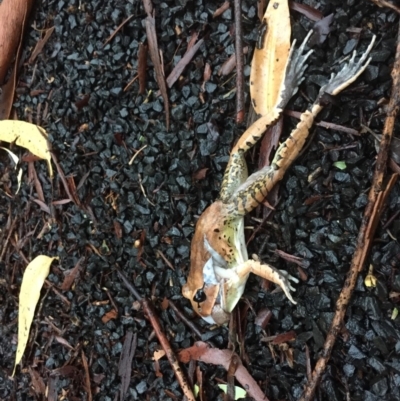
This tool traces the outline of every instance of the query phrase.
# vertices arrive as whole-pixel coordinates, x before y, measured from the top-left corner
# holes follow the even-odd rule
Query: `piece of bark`
[[[24,27],[24,22],[31,9],[33,1],[31,0],[3,0],[0,6],[0,85],[4,82],[8,70],[15,57],[21,38],[21,33]]]
[[[129,388],[130,380],[131,382],[132,362],[136,351],[137,343],[137,333],[129,331],[126,335],[121,354],[121,356],[118,368],[118,374],[121,378],[120,397],[120,401],[124,400]]]

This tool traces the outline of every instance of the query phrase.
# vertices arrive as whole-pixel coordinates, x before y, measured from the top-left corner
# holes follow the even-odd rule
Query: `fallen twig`
[[[2,261],[8,245],[8,243],[14,230],[14,228],[18,219],[18,216],[13,219],[11,223],[10,222],[12,213],[11,209],[11,205],[9,208],[8,214],[8,218],[7,227],[3,230],[4,234],[8,229],[8,233],[6,238],[4,242],[4,238],[3,236],[1,241],[2,247],[2,249],[0,255],[0,262]]]
[[[400,91],[400,24],[399,26],[395,61],[392,72],[393,86],[384,127],[371,188],[357,240],[357,245],[347,277],[342,290],[337,301],[335,314],[330,328],[325,341],[321,356],[316,365],[311,378],[307,384],[303,393],[299,401],[312,401],[316,388],[325,370],[338,334],[342,326],[347,307],[355,287],[359,273],[362,269],[365,263],[373,237],[376,226],[383,208],[382,206],[397,178],[397,174],[392,175],[386,188],[383,182],[387,166],[388,158],[395,120],[397,114],[399,109]]]
[[[114,37],[125,24],[131,20],[134,16],[135,15],[131,15],[122,22],[113,32],[106,40],[103,45],[104,48]]]
[[[227,10],[230,8],[230,3],[229,1],[225,1],[213,14],[213,18],[216,18],[221,15]]]
[[[153,8],[151,0],[143,0],[143,3],[147,16],[145,20],[146,32],[147,38],[150,57],[153,63],[155,72],[155,77],[161,93],[162,98],[163,98],[166,117],[166,127],[167,131],[169,130],[170,118],[170,110],[168,97],[166,83],[160,58],[157,39],[156,32],[155,24],[155,20],[152,14],[153,12]]]
[[[123,273],[116,267],[119,276],[127,288],[142,305],[144,311],[153,328],[156,335],[169,361],[182,390],[188,401],[195,401],[195,398],[188,382],[188,381],[179,365],[178,360],[173,351],[166,336],[164,335],[157,317],[149,300],[141,297],[137,290],[131,284]]]
[[[384,0],[370,0],[379,7],[386,7],[391,9],[395,11],[400,14],[400,8],[399,8],[393,4],[388,1]]]
[[[88,401],[92,401],[92,394],[91,389],[90,376],[88,364],[87,359],[85,355],[83,350],[81,350],[81,356],[85,374],[85,384],[87,393],[87,397]]]
[[[118,374],[121,379],[121,385],[119,393],[120,397],[120,401],[124,400],[128,391],[131,377],[132,365],[132,361],[135,355],[137,344],[137,334],[130,331],[128,331],[126,335],[122,350],[118,368]]]
[[[32,64],[40,53],[41,53],[44,47],[48,41],[55,29],[55,25],[45,31],[45,34],[43,38],[42,38],[37,42],[35,47],[29,59],[29,64]]]
[[[360,132],[358,130],[340,125],[337,124],[324,121],[318,121],[314,123],[315,126],[322,127],[327,129],[331,129],[347,133],[351,135],[360,136]],[[285,110],[284,113],[285,115],[299,119],[300,119],[301,113],[296,111],[289,110]]]
[[[141,43],[139,44],[138,57],[138,68],[137,73],[138,71],[139,85],[139,94],[144,94],[146,89],[146,80],[147,60],[148,48],[145,44]]]
[[[192,331],[195,334],[200,338],[202,337],[202,334],[195,324],[190,320],[186,318],[186,317],[177,307],[171,300],[168,300],[168,304],[169,306],[178,316]]]
[[[244,97],[244,65],[243,54],[242,31],[242,25],[241,21],[242,17],[241,0],[234,0],[235,29],[235,43],[236,65],[236,89],[236,123],[239,124],[243,122],[245,114]]]
[[[184,55],[177,64],[174,68],[169,75],[166,80],[168,87],[171,88],[181,75],[184,69],[192,59],[204,41],[203,39],[200,39],[197,43],[187,50]]]

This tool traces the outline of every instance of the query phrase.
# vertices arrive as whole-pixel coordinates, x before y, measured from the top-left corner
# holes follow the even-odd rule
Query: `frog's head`
[[[229,244],[224,233],[226,217],[223,204],[219,201],[212,204],[202,215],[197,223],[191,247],[190,271],[187,282],[183,287],[182,292],[183,296],[189,299],[195,312],[208,322],[221,325],[229,321],[230,314],[243,292],[244,284],[237,281],[233,269],[227,269],[228,265],[236,255],[237,251],[234,244]]]

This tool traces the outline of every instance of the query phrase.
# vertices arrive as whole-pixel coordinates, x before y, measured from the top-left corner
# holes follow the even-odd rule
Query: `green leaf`
[[[246,392],[243,388],[236,386],[235,387],[235,400],[238,400],[246,397]],[[223,384],[218,384],[218,386],[225,394],[227,391],[227,385]]]
[[[196,398],[199,393],[199,387],[196,383],[194,386],[194,395]]]
[[[345,162],[343,161],[337,161],[333,163],[334,166],[341,170],[345,170],[347,167]]]

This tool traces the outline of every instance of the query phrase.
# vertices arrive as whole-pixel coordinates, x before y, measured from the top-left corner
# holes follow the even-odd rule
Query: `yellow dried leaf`
[[[262,23],[260,27],[257,41],[253,56],[250,80],[250,91],[252,104],[257,115],[263,116],[269,113],[277,104],[286,72],[286,66],[289,58],[291,29],[289,7],[287,0],[275,0],[270,2],[264,15]]]
[[[364,283],[366,287],[376,287],[377,283],[377,278],[374,276],[373,271],[373,266],[372,263],[369,267],[369,270],[367,275],[364,280]]]
[[[161,350],[158,350],[154,351],[153,355],[153,359],[156,361],[157,361],[163,357],[165,356],[165,352],[162,348]]]
[[[31,324],[33,320],[35,308],[39,299],[41,290],[44,282],[49,273],[51,264],[54,259],[58,259],[58,257],[49,257],[44,255],[40,255],[30,262],[25,271],[23,277],[19,297],[18,333],[18,343],[14,369],[12,375],[14,375],[17,364],[21,361],[23,355],[28,341]]]
[[[38,157],[47,161],[51,179],[53,176],[53,172],[51,164],[50,144],[47,139],[48,135],[46,131],[42,127],[22,121],[12,120],[2,120],[0,123],[0,141],[5,141],[10,143],[14,142],[18,145],[27,148],[32,153]]]

